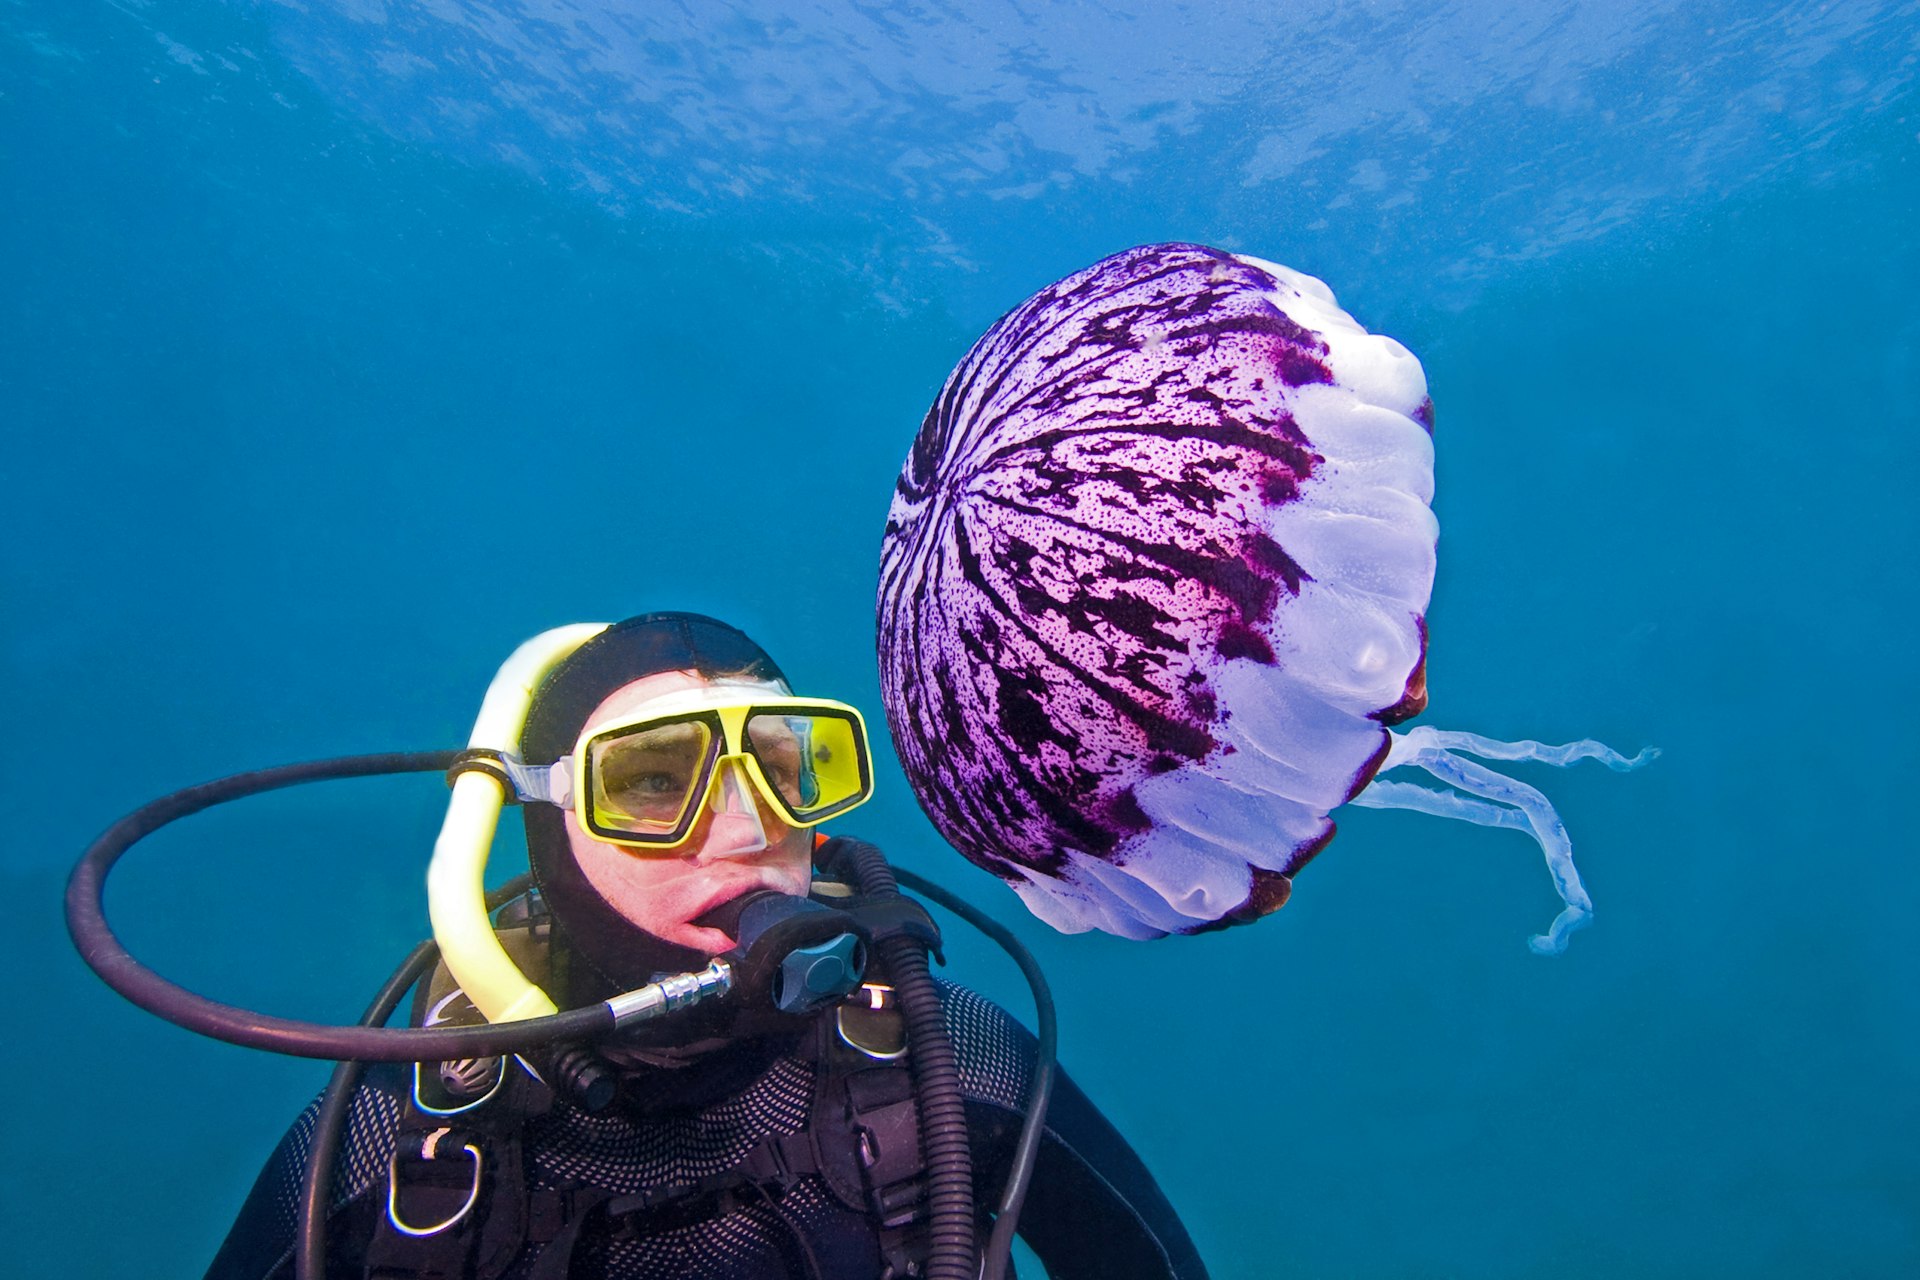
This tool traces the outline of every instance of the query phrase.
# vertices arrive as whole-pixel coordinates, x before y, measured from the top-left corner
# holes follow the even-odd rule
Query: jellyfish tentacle
[[[1534,740],[1502,741],[1467,732],[1443,730],[1427,726],[1417,726],[1395,738],[1406,739],[1409,752],[1430,746],[1452,751],[1461,751],[1485,759],[1540,762],[1562,768],[1583,759],[1597,759],[1615,772],[1625,772],[1640,768],[1660,756],[1658,747],[1646,747],[1631,758],[1596,740],[1584,739],[1562,745],[1547,745]]]
[[[1412,784],[1377,778],[1349,802],[1356,806],[1380,809],[1398,809],[1420,812],[1435,816],[1462,820],[1483,826],[1530,830],[1526,817],[1517,809],[1467,796],[1453,791],[1439,791]]]
[[[1510,804],[1523,813],[1534,836],[1543,848],[1558,893],[1567,904],[1591,912],[1592,905],[1573,862],[1570,838],[1563,823],[1550,801],[1538,789],[1481,765],[1446,752],[1424,753],[1418,765],[1439,779],[1475,796]]]
[[[1464,796],[1380,780],[1372,783],[1351,801],[1372,807],[1406,808],[1493,826],[1511,826],[1528,830],[1543,850],[1557,892],[1566,905],[1546,932],[1531,939],[1529,945],[1537,954],[1560,954],[1566,947],[1568,935],[1590,922],[1594,909],[1574,863],[1570,837],[1553,804],[1538,789],[1454,753],[1455,749],[1494,759],[1534,761],[1564,766],[1581,759],[1597,759],[1617,769],[1636,767],[1658,754],[1650,748],[1631,758],[1590,739],[1555,747],[1530,741],[1504,742],[1467,733],[1418,726],[1403,733],[1391,732],[1390,748],[1379,772],[1405,767],[1418,768],[1464,792]],[[1517,814],[1518,822],[1500,815],[1502,806]]]

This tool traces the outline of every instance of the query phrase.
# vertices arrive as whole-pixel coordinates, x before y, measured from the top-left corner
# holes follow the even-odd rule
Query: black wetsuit
[[[683,1067],[631,1069],[613,1106],[591,1116],[561,1099],[518,1125],[525,1198],[535,1206],[532,1224],[505,1268],[488,1272],[517,1280],[542,1274],[540,1256],[556,1233],[538,1207],[588,1196],[602,1211],[581,1216],[571,1256],[564,1275],[659,1280],[762,1280],[792,1276],[863,1280],[883,1274],[882,1234],[873,1214],[851,1210],[818,1173],[789,1178],[782,1187],[742,1185],[612,1217],[605,1210],[651,1189],[709,1183],[770,1141],[809,1129],[822,1058],[809,1044],[825,1039],[816,1021],[796,1036],[742,1042]],[[1079,1089],[1060,1075],[1019,1231],[1056,1280],[1086,1276],[1112,1280],[1201,1280],[1207,1273],[1182,1225],[1138,1157]],[[1001,1009],[962,987],[940,984],[945,1018],[959,1061],[980,1206],[990,1206],[999,1194],[1019,1130],[1035,1052],[1033,1037]],[[329,1226],[329,1276],[369,1275],[368,1249],[386,1217],[390,1161],[410,1107],[411,1068],[371,1067],[351,1107],[348,1137],[337,1167]],[[250,1280],[291,1275],[295,1208],[316,1110],[311,1106],[287,1134],[261,1174],[208,1274],[209,1280]]]

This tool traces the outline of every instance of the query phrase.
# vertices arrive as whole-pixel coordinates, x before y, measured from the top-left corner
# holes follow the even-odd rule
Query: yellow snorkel
[[[475,1006],[492,1023],[515,1021],[556,1013],[557,1005],[513,963],[497,938],[486,908],[484,874],[500,814],[507,797],[503,780],[476,770],[457,774],[442,829],[436,841],[427,877],[430,920],[444,965]],[[468,742],[468,749],[516,757],[535,688],[554,667],[609,624],[593,623],[564,626],[546,631],[520,645],[501,667],[487,691]]]

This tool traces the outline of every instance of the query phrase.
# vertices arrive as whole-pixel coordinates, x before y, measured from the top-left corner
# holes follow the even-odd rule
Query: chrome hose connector
[[[629,992],[608,999],[605,1004],[613,1016],[616,1028],[661,1017],[713,997],[725,995],[732,987],[732,970],[726,962],[717,959],[710,962],[705,970],[673,975]]]

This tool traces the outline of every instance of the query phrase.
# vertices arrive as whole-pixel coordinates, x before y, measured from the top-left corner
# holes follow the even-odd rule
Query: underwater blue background
[[[521,638],[563,622],[682,607],[723,615],[766,643],[802,687],[878,709],[871,616],[878,542],[894,474],[944,374],[993,318],[1051,280],[1132,243],[1189,238],[1269,257],[1326,279],[1353,315],[1421,356],[1436,400],[1440,547],[1426,724],[1666,753],[1640,774],[1523,769],[1567,818],[1598,917],[1556,961],[1526,951],[1558,906],[1533,845],[1518,834],[1356,809],[1275,918],[1222,934],[1145,944],[1052,934],[938,840],[888,760],[879,797],[845,826],[999,913],[1040,953],[1061,1004],[1063,1060],[1152,1166],[1218,1276],[1904,1276],[1920,1271],[1920,1017],[1908,760],[1920,439],[1920,6],[1913,3],[1087,3],[650,5],[612,0],[0,1],[0,783],[13,1089],[0,1118],[0,1270],[19,1275],[198,1275],[272,1143],[327,1070],[199,1040],[120,1003],[72,955],[58,912],[66,867],[112,818],[167,789],[270,762],[461,743],[492,669]],[[209,812],[149,840],[117,872],[108,907],[134,952],[194,989],[281,1013],[348,1021],[426,925],[421,877],[445,792],[432,777],[326,784]],[[1029,1016],[1014,970],[955,924],[951,971]]]

